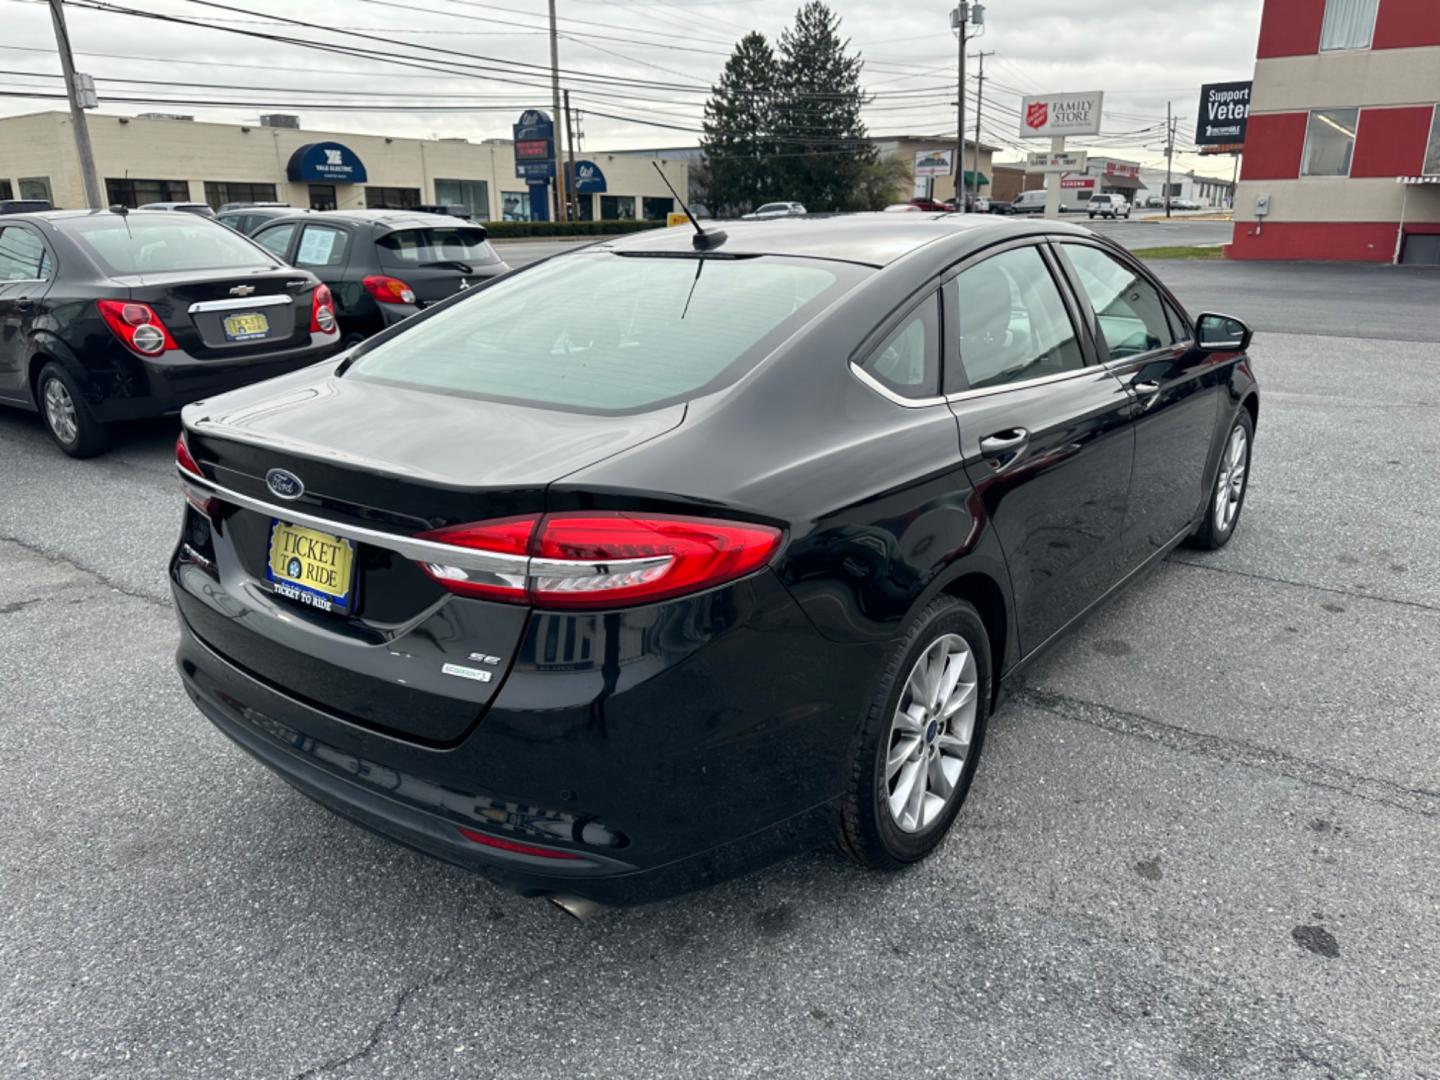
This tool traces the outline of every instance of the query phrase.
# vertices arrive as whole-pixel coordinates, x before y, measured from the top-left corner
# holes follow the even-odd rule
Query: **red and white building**
[[[1265,0],[1229,257],[1249,259],[1302,259],[1440,263],[1440,18],[1440,0]],[[1257,204],[1268,197],[1268,212],[1257,214]]]

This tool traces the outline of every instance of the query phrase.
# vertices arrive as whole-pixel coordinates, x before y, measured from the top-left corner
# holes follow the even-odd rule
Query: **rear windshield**
[[[377,242],[382,262],[388,265],[404,267],[438,263],[461,262],[473,264],[497,261],[498,257],[486,240],[486,231],[473,227],[441,227],[408,228],[382,236]]]
[[[91,254],[106,272],[120,275],[186,271],[254,269],[276,265],[273,259],[257,247],[220,223],[188,213],[147,212],[124,215],[103,215],[65,221],[63,230]]]
[[[689,397],[748,369],[782,340],[870,271],[851,264],[765,257],[744,259],[633,257],[597,252],[559,258],[496,282],[362,355],[345,374],[437,391],[590,412],[634,411]]]

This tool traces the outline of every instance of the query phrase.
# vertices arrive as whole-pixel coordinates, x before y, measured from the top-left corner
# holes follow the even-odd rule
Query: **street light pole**
[[[83,107],[61,0],[48,0],[67,91],[83,188],[88,207],[97,209],[103,206],[86,118]]]
[[[964,174],[965,108],[965,76],[967,29],[969,14],[969,0],[959,0],[958,6],[951,12],[952,29],[957,32],[958,40],[957,103],[957,135],[954,159],[955,192],[957,212],[966,213]]]
[[[568,220],[565,177],[560,147],[561,101],[558,67],[558,38],[556,22],[556,0],[549,0],[548,6],[553,118],[552,127],[552,150],[555,169],[555,221]]]

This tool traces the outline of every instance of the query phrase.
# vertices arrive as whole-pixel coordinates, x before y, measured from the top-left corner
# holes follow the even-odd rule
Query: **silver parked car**
[[[761,220],[805,216],[807,212],[805,207],[797,202],[773,202],[763,204],[750,213],[742,215],[742,219],[751,220],[757,219]]]

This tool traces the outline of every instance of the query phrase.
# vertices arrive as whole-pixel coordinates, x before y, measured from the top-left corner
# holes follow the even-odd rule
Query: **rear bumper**
[[[591,816],[555,810],[428,779],[394,767],[384,748],[394,740],[372,737],[374,759],[307,734],[302,728],[323,728],[333,722],[326,714],[283,694],[224,659],[191,631],[182,618],[177,663],[185,688],[197,707],[222,733],[301,792],[341,816],[391,840],[482,875],[504,887],[527,896],[573,896],[612,906],[644,903],[700,888],[774,861],[821,840],[833,828],[835,808],[829,799],[741,837],[656,865],[642,866],[628,860],[631,847]],[[462,827],[563,855],[552,858],[479,845],[463,838]]]
[[[90,400],[89,405],[96,418],[105,422],[152,417],[174,412],[192,402],[296,370],[327,358],[339,350],[341,338],[338,330],[329,334],[311,333],[309,344],[289,350],[250,356],[243,359],[198,359],[183,350],[172,350],[152,359],[133,359],[143,372],[143,379],[122,379]]]

